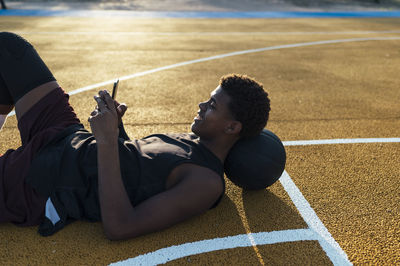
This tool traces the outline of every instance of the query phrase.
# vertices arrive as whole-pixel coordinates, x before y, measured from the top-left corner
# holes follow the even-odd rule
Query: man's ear
[[[238,121],[234,120],[233,120],[229,122],[225,128],[225,133],[228,134],[235,134],[239,135],[240,132],[242,128],[242,123]]]

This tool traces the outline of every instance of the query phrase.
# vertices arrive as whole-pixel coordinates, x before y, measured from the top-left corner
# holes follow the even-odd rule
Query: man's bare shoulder
[[[197,185],[213,187],[222,194],[223,188],[223,178],[214,171],[206,167],[190,163],[185,163],[178,166],[172,171],[167,180],[167,184],[170,187],[183,183],[188,186],[191,185]]]

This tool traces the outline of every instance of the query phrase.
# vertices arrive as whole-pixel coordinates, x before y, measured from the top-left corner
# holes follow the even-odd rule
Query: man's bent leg
[[[15,107],[17,118],[18,120],[30,109],[45,96],[51,92],[53,90],[60,87],[58,83],[55,81],[51,81],[34,88],[29,91],[16,102]]]
[[[55,79],[50,71],[31,44],[21,37],[13,33],[4,32],[0,32],[0,105],[13,105],[18,103],[18,108],[16,108],[17,118],[19,118],[36,103],[53,89],[59,87]],[[27,105],[25,108],[23,105]]]
[[[80,123],[68,101],[68,95],[59,87],[52,74],[31,45],[21,37],[12,33],[0,32],[0,103],[7,113],[9,107],[15,105],[18,121],[18,126],[21,136],[22,146],[15,150],[8,150],[4,155],[0,156],[0,222],[12,222],[23,225],[39,224],[44,214],[45,198],[35,192],[25,181],[33,157],[63,130],[72,125]]]

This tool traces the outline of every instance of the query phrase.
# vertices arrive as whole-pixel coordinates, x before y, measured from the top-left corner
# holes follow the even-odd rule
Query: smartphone
[[[119,82],[119,79],[118,79],[114,82],[112,94],[112,98],[115,100],[117,94]]]

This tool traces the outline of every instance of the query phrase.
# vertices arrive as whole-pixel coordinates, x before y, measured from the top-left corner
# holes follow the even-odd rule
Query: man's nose
[[[206,105],[206,102],[200,102],[199,104],[199,108],[202,110],[204,110]]]

